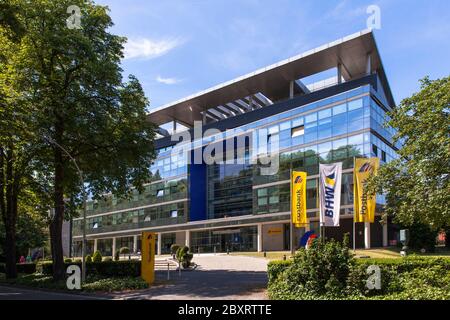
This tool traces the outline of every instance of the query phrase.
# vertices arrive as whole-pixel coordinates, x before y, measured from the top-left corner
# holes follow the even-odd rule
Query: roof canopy
[[[341,65],[342,76],[346,81],[358,78],[369,73],[378,73],[389,104],[393,106],[395,105],[373,34],[371,30],[364,30],[274,64],[192,95],[154,109],[148,115],[150,121],[158,125],[175,120],[185,125],[192,126],[195,120],[201,121],[206,110],[219,106],[229,105],[236,101],[254,95],[261,95],[274,102],[289,97],[291,82]],[[294,83],[298,92],[298,82]]]

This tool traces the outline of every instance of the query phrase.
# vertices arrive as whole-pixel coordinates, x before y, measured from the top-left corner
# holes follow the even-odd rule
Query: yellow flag
[[[368,222],[373,223],[374,221],[376,202],[376,196],[367,194],[364,190],[367,178],[377,172],[379,165],[379,158],[373,157],[375,158],[355,158],[354,171],[354,222]]]
[[[300,227],[307,223],[306,204],[306,180],[307,176],[306,172],[293,171],[291,178],[291,212],[292,222],[296,227]]]

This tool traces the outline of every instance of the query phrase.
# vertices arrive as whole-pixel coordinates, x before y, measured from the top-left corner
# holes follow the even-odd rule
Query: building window
[[[172,210],[170,213],[171,218],[174,218],[178,216],[178,211],[176,210]]]
[[[157,190],[157,192],[156,196],[158,197],[162,197],[164,194],[164,189],[161,189]]]
[[[378,147],[377,146],[373,144],[372,147],[372,151],[375,156],[379,155],[378,154]]]
[[[291,137],[293,138],[299,136],[304,135],[304,125],[300,125],[302,126],[298,126],[291,129]]]
[[[381,160],[384,162],[386,162],[386,152],[385,151],[381,151]]]

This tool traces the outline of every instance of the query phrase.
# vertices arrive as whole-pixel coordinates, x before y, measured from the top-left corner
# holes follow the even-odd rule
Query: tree
[[[450,164],[450,77],[432,81],[428,78],[421,79],[421,91],[405,99],[389,113],[390,119],[386,125],[394,127],[397,131],[394,137],[394,141],[402,143],[398,152],[399,158],[382,166],[377,176],[370,181],[369,188],[380,193],[386,193],[386,213],[393,216],[395,221],[405,226],[411,226],[416,223],[426,224],[434,230],[446,226],[450,226],[450,186],[449,182]]]
[[[17,69],[27,78],[30,88],[20,94],[32,108],[27,110],[32,123],[27,127],[34,133],[32,161],[28,165],[39,188],[49,188],[55,213],[50,223],[50,233],[54,280],[62,279],[65,275],[61,236],[63,220],[76,213],[82,199],[83,188],[96,199],[108,191],[120,196],[126,195],[133,186],[141,190],[142,184],[150,179],[149,167],[155,156],[153,144],[154,126],[148,121],[146,113],[148,102],[137,79],[131,75],[125,83],[121,74],[120,61],[123,56],[123,44],[127,39],[109,33],[107,29],[113,25],[105,7],[95,5],[91,0],[63,0],[59,1],[43,0],[30,1],[10,0],[20,8],[19,22],[27,28],[21,40],[14,63],[10,68]],[[69,15],[65,12],[70,5],[77,5],[81,10],[81,29],[69,29],[65,21]],[[76,169],[62,148],[74,158],[83,172],[85,185],[81,186]]]

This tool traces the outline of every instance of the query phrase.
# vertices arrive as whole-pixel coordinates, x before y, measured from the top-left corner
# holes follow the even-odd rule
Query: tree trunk
[[[6,232],[6,238],[4,251],[5,253],[5,268],[6,278],[12,279],[13,278],[17,278],[17,269],[16,262],[17,264],[16,255],[16,241],[15,232],[16,234],[15,226],[9,227],[5,226]]]
[[[14,164],[13,150],[13,146],[11,145],[4,149],[0,147],[0,187],[1,203],[0,207],[5,229],[6,236],[4,249],[6,261],[5,266],[6,278],[17,278],[16,253],[16,229],[17,211],[18,181],[16,181],[13,168]]]
[[[59,280],[64,279],[65,275],[62,239],[62,227],[64,216],[64,185],[63,187],[64,175],[63,158],[62,151],[58,146],[54,146],[55,173],[54,182],[55,189],[54,192],[54,216],[50,224],[51,247],[53,266],[53,280]],[[61,139],[55,139],[60,145]],[[59,137],[63,136],[60,131],[60,133]]]

